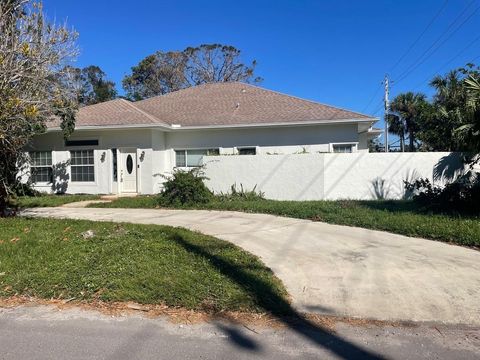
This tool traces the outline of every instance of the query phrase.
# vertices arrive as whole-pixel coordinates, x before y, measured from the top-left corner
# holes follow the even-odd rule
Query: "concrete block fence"
[[[229,191],[232,184],[243,185],[243,188],[249,190],[254,188],[265,193],[266,198],[281,200],[329,200],[352,199],[366,200],[381,199],[403,199],[406,195],[404,181],[411,181],[418,178],[427,178],[436,184],[444,184],[449,178],[463,170],[460,154],[443,152],[395,153],[361,153],[338,154],[326,153],[275,155],[204,156],[205,174],[210,179],[206,181],[208,187],[216,193]]]

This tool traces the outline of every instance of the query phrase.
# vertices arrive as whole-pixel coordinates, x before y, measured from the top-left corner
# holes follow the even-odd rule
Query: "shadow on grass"
[[[224,275],[228,277],[250,294],[256,301],[258,306],[267,312],[279,318],[289,329],[306,338],[318,346],[323,348],[344,359],[383,359],[383,357],[368,350],[360,347],[338,336],[326,329],[313,323],[297,312],[291,306],[285,299],[274,291],[269,284],[260,279],[249,274],[241,268],[217,256],[190,242],[178,234],[175,239],[182,247],[193,254],[203,257],[219,271]],[[257,348],[254,341],[242,337],[241,341],[232,340],[237,345],[245,344],[246,349],[253,350]]]
[[[467,219],[479,219],[479,213],[460,212],[453,209],[437,209],[433,207],[428,207],[422,206],[411,200],[385,200],[383,201],[357,201],[357,206],[374,210],[387,211],[393,213],[407,213],[419,215],[438,215],[456,219],[460,218]]]
[[[392,212],[404,212],[420,214],[425,214],[425,209],[420,207],[411,200],[381,200],[377,201],[373,200],[357,201],[355,202],[357,206],[377,210]]]

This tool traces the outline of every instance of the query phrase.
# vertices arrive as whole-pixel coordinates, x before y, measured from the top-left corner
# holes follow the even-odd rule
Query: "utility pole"
[[[389,148],[388,147],[389,143],[388,138],[388,123],[387,119],[388,117],[390,104],[389,101],[389,79],[387,74],[386,73],[384,80],[384,86],[385,92],[384,96],[385,118],[384,117],[385,125],[385,152],[389,152]]]

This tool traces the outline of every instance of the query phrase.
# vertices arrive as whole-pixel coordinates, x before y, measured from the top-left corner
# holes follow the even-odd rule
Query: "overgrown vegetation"
[[[75,90],[67,71],[65,71],[66,66],[77,54],[76,42],[77,34],[64,25],[58,26],[47,21],[43,14],[41,2],[22,0],[0,1],[0,175],[0,216],[10,214],[9,206],[19,180],[18,176],[19,170],[27,161],[24,151],[25,147],[34,136],[44,132],[48,121],[56,119],[66,135],[73,131],[77,104]]]
[[[157,206],[182,206],[206,204],[213,200],[224,201],[252,201],[264,199],[264,193],[257,191],[256,186],[251,190],[245,190],[241,183],[238,189],[236,184],[232,185],[229,192],[215,195],[208,189],[204,182],[205,178],[202,167],[198,167],[187,171],[181,170],[174,172],[172,176],[166,177],[167,181],[163,184],[164,188],[157,198]]]
[[[240,310],[245,311],[271,311],[277,314],[288,313],[287,293],[280,281],[254,256],[227,242],[187,230],[163,226],[123,224],[67,220],[12,218],[0,219],[0,296],[5,297],[15,294],[49,299],[53,298],[82,300],[131,301],[148,304],[162,304],[209,311]]]
[[[468,172],[467,174],[457,178],[454,182],[450,183],[443,187],[435,186],[427,179],[419,179],[411,183],[405,182],[406,190],[413,194],[413,200],[423,208],[437,212],[480,215],[480,176],[476,173]]]
[[[230,192],[225,193],[221,193],[217,195],[215,195],[215,199],[221,201],[252,201],[261,200],[265,198],[264,193],[256,190],[256,186],[251,190],[244,189],[243,184],[240,184],[240,188],[238,190],[236,184],[233,184],[230,189]]]
[[[454,243],[467,246],[480,246],[480,216],[464,216],[435,213],[413,201],[279,201],[262,199],[250,201],[245,201],[241,199],[226,201],[214,196],[210,202],[201,204],[192,204],[175,207],[183,209],[198,209],[217,210],[240,211],[252,213],[262,213],[324,222],[342,225],[354,226],[377,230],[381,230],[404,235]],[[90,205],[94,207],[133,208],[159,208],[156,196],[140,196],[133,198],[120,198],[110,203]]]
[[[163,185],[164,187],[162,191],[158,196],[158,203],[165,206],[172,205],[202,204],[210,201],[213,195],[204,183],[205,178],[203,175],[201,168],[195,168],[188,171],[175,171],[171,177],[167,177],[167,181]]]

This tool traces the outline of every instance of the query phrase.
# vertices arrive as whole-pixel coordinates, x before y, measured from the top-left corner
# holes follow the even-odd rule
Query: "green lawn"
[[[344,225],[387,231],[400,234],[454,243],[467,246],[480,246],[480,218],[425,213],[410,201],[282,201],[266,200],[244,201],[238,200],[226,201],[214,200],[208,204],[191,206],[185,208],[220,210],[230,210],[257,213],[264,213]],[[90,205],[94,207],[145,208],[154,208],[158,206],[155,196],[140,196],[133,198],[120,198],[110,203]]]
[[[172,306],[213,311],[234,310],[261,312],[286,313],[290,310],[287,299],[287,293],[282,284],[256,257],[231,244],[215,238],[186,230],[164,226],[123,224],[68,220],[13,218],[0,219],[0,297],[6,297],[16,294],[46,298],[74,298],[78,300],[131,301],[148,304],[160,303]],[[91,229],[95,235],[85,239],[82,233]]]
[[[42,195],[40,196],[23,196],[18,198],[18,204],[21,208],[36,207],[54,207],[62,205],[69,203],[88,200],[97,200],[101,197],[98,195]]]

